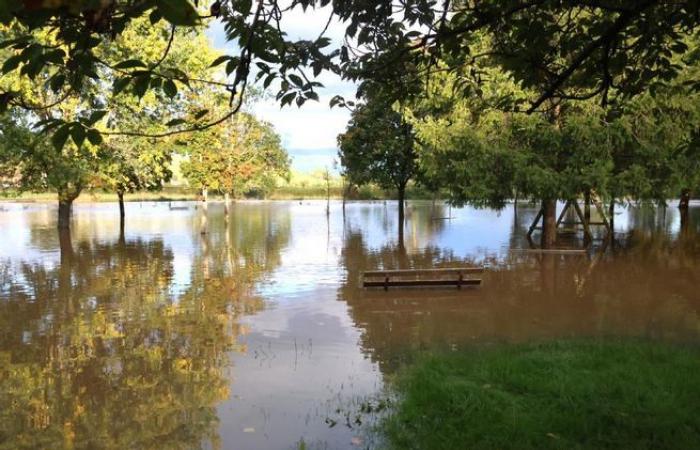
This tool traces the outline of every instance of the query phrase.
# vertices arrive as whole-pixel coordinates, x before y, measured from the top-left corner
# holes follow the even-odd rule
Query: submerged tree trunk
[[[73,260],[73,251],[70,230],[67,226],[66,228],[59,228],[59,239],[60,257],[61,265],[70,265]]]
[[[688,231],[689,225],[689,213],[690,193],[690,189],[682,189],[681,196],[678,207],[679,207],[680,219],[680,230],[682,234]]]
[[[403,243],[405,210],[404,211],[405,195],[405,185],[403,185],[398,187],[398,225],[399,239]]]
[[[78,196],[80,192],[80,189],[76,188],[71,190],[58,191],[58,221],[57,225],[59,229],[66,229],[70,228],[70,218],[72,214],[72,206],[73,202]]]
[[[119,205],[120,219],[120,244],[124,240],[125,218],[124,191],[117,191]]]
[[[58,226],[59,230],[66,230],[70,228],[70,218],[72,210],[72,200],[68,199],[60,199],[58,207]]]
[[[343,188],[342,199],[342,209],[343,217],[345,217],[347,196],[348,196],[349,191],[349,184],[345,181],[344,180],[342,190]]]
[[[120,220],[120,226],[118,243],[122,248],[124,247],[126,243],[125,238],[125,222],[123,216]]]
[[[610,229],[611,233],[614,233],[614,218],[615,204],[615,200],[611,199],[608,210],[609,220]]]
[[[541,247],[545,249],[552,248],[556,243],[557,234],[556,225],[556,200],[546,199],[542,201],[543,215],[543,222],[541,242]]]
[[[118,197],[120,216],[121,220],[123,221],[125,217],[124,195],[124,194],[123,190],[117,192]]]

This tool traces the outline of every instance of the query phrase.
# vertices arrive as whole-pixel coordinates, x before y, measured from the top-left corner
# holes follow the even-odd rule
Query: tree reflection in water
[[[270,222],[265,216],[252,214],[216,228],[203,238],[201,250],[193,255],[191,281],[182,292],[173,290],[173,252],[160,240],[127,240],[122,233],[116,243],[71,242],[70,234],[60,234],[61,263],[24,262],[18,267],[0,263],[0,448],[184,448],[218,447],[216,404],[228,397],[229,380],[224,371],[229,363],[227,352],[245,350],[236,340],[243,330],[237,324],[239,316],[261,310],[264,302],[250,293],[252,284],[279,263],[279,250],[289,237],[289,224],[266,230]]]

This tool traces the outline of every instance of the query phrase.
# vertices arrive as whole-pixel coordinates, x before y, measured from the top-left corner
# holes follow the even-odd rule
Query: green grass
[[[565,341],[552,343],[494,347],[423,356],[397,376],[395,384],[399,399],[394,412],[381,425],[390,447],[400,449],[585,449],[618,448],[649,449],[653,448],[700,449],[700,353],[697,349],[642,342]]]
[[[175,189],[169,189],[157,192],[140,192],[125,194],[125,201],[129,202],[136,201],[163,201],[194,200],[198,198],[196,193],[190,191]],[[48,203],[52,203],[57,201],[57,194],[53,192],[3,192],[0,196],[0,202],[5,201]],[[109,193],[97,191],[93,192],[85,191],[75,201],[79,203],[92,202],[117,202],[118,196],[114,193]]]

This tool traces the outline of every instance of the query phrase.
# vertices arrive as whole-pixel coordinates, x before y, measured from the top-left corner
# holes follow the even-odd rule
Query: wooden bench
[[[482,280],[479,278],[469,278],[468,275],[483,273],[484,269],[481,267],[466,267],[462,268],[413,269],[405,270],[387,270],[367,271],[362,274],[362,284],[364,288],[373,287],[382,287],[386,290],[390,287],[414,287],[447,286],[455,286],[459,289],[463,286],[476,286],[480,285]]]

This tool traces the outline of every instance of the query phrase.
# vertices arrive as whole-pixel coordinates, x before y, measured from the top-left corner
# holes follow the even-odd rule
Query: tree
[[[141,138],[125,140],[115,138],[104,144],[110,153],[110,160],[100,171],[100,185],[108,191],[116,192],[118,196],[121,222],[125,218],[124,203],[124,193],[147,190],[152,191],[161,190],[164,183],[170,180],[172,174],[170,167],[172,149],[167,143]]]
[[[71,90],[63,95],[55,85],[54,79],[38,74],[32,81],[11,71],[0,82],[0,88],[20,93],[31,99],[28,105],[10,104],[8,116],[16,128],[24,129],[22,141],[15,139],[11,147],[6,145],[1,164],[19,169],[18,186],[21,190],[56,190],[59,198],[59,228],[68,228],[72,203],[84,189],[108,186],[120,193],[136,188],[156,188],[170,175],[166,165],[170,157],[166,141],[154,146],[147,146],[134,139],[123,136],[105,136],[98,131],[111,124],[118,124],[132,129],[152,132],[166,129],[162,118],[181,113],[192,102],[187,96],[178,94],[169,87],[164,87],[162,91],[141,92],[136,84],[131,91],[109,101],[112,88],[104,83],[90,82],[80,90]],[[168,40],[167,27],[150,25],[146,18],[131,21],[131,28],[122,32],[112,45],[95,51],[95,57],[108,64],[127,55],[145,60],[149,57],[159,57],[158,48],[167,47],[169,52],[156,63],[163,71],[182,66],[199,75],[207,72],[212,53],[204,35],[200,33],[174,44]],[[4,37],[17,35],[17,31],[8,27],[1,27],[0,34]],[[48,37],[36,31],[32,36],[36,39],[51,41]],[[110,74],[96,67],[98,73],[108,79]],[[132,60],[131,65],[145,65],[141,60]],[[124,88],[116,78],[114,84]]]
[[[189,159],[181,165],[183,174],[191,185],[206,194],[210,190],[222,193],[228,198],[230,194],[235,198],[251,193],[263,196],[274,188],[277,178],[287,176],[290,162],[286,150],[282,147],[280,139],[271,124],[257,120],[253,115],[241,113],[222,124],[222,129],[201,132],[186,142],[184,149]]]
[[[330,59],[320,51],[330,43],[328,38],[320,36],[314,41],[290,41],[278,26],[282,11],[275,1],[255,3],[222,1],[204,2],[197,8],[189,0],[165,1],[146,1],[116,0],[98,3],[89,0],[46,2],[15,3],[4,0],[0,4],[0,25],[13,29],[12,35],[2,40],[2,46],[10,50],[1,59],[3,73],[16,73],[33,81],[44,80],[61,96],[76,94],[84,100],[80,106],[87,110],[94,109],[94,105],[85,95],[93,85],[113,84],[113,94],[107,98],[115,98],[127,89],[142,98],[150,90],[173,98],[178,92],[195,84],[220,88],[230,94],[229,110],[221,117],[214,118],[205,123],[200,117],[186,118],[171,124],[172,129],[158,132],[123,129],[117,123],[108,133],[112,135],[136,135],[165,136],[213,127],[231,117],[241,109],[253,62],[257,68],[257,76],[267,87],[275,79],[279,80],[277,97],[283,105],[295,102],[298,106],[310,99],[319,99],[313,89],[320,84],[309,80],[300,68],[312,67],[314,74],[331,67]],[[223,65],[225,74],[232,77],[233,81],[219,81],[208,76],[202,77],[185,65],[167,67],[162,64],[173,48],[188,37],[188,30],[197,30],[201,34],[204,21],[215,17],[223,21],[228,38],[238,43],[240,54],[236,56],[221,55],[209,61],[213,67]],[[115,60],[102,58],[118,40],[140,21],[149,21],[155,28],[168,27],[167,44],[156,59],[142,59],[137,54],[126,54]],[[12,106],[25,107],[28,96],[14,89],[0,88],[0,111]],[[58,118],[57,127],[68,126],[86,133],[89,127],[82,123]],[[106,131],[97,129],[94,133],[100,134]]]
[[[88,0],[71,0],[16,2],[1,0],[0,24],[14,26],[19,36],[4,43],[14,51],[4,58],[3,72],[19,71],[32,79],[40,75],[53,79],[58,89],[81,91],[90,79],[103,77],[95,67],[122,71],[119,86],[131,85],[139,91],[177,89],[195,79],[184,71],[163,71],[156,65],[135,65],[128,59],[107,65],[96,54],[138,19],[148,16],[152,23],[165,21],[177,28],[197,27],[214,18],[222,22],[228,37],[241,54],[223,56],[216,60],[234,80],[223,82],[231,95],[232,109],[223,116],[228,118],[240,109],[240,98],[253,72],[266,88],[276,79],[277,99],[284,105],[318,98],[314,90],[319,84],[306,76],[307,68],[317,75],[326,70],[338,70],[331,59],[339,57],[342,68],[351,63],[362,69],[350,71],[352,77],[381,81],[386,73],[404,65],[391,63],[399,60],[417,62],[416,66],[431,68],[438,59],[449,61],[449,69],[471,66],[478,59],[493,58],[513,73],[517,79],[530,87],[531,75],[539,73],[528,110],[535,111],[551,98],[609,98],[611,90],[622,95],[633,95],[645,90],[650,83],[675,76],[677,70],[670,57],[687,52],[683,37],[692,34],[698,25],[700,5],[695,2],[666,2],[662,0],[626,1],[485,0],[467,3],[419,0],[407,5],[378,0],[332,3],[334,17],[346,24],[346,35],[358,48],[349,45],[324,53],[331,41],[322,34],[315,40],[289,41],[283,26],[284,15],[329,5],[329,0],[301,0],[282,6],[276,0],[259,3],[219,0],[196,7],[188,0],[148,1],[114,0],[97,4]],[[475,52],[475,36],[481,32],[493,37],[497,47],[486,55]],[[2,90],[0,105],[23,104],[24,97],[12,90]],[[54,42],[37,40],[32,30],[46,32]],[[202,128],[193,125],[171,131],[177,133]],[[545,85],[541,84],[541,74],[545,74]],[[206,124],[212,127],[220,118]],[[478,82],[477,71],[471,77]]]
[[[412,126],[406,121],[401,113],[394,110],[394,105],[383,96],[371,96],[366,102],[359,105],[353,112],[346,131],[338,136],[339,156],[344,175],[350,183],[356,184],[375,183],[385,189],[396,189],[398,197],[399,235],[403,237],[404,207],[406,186],[416,173],[416,143]]]

